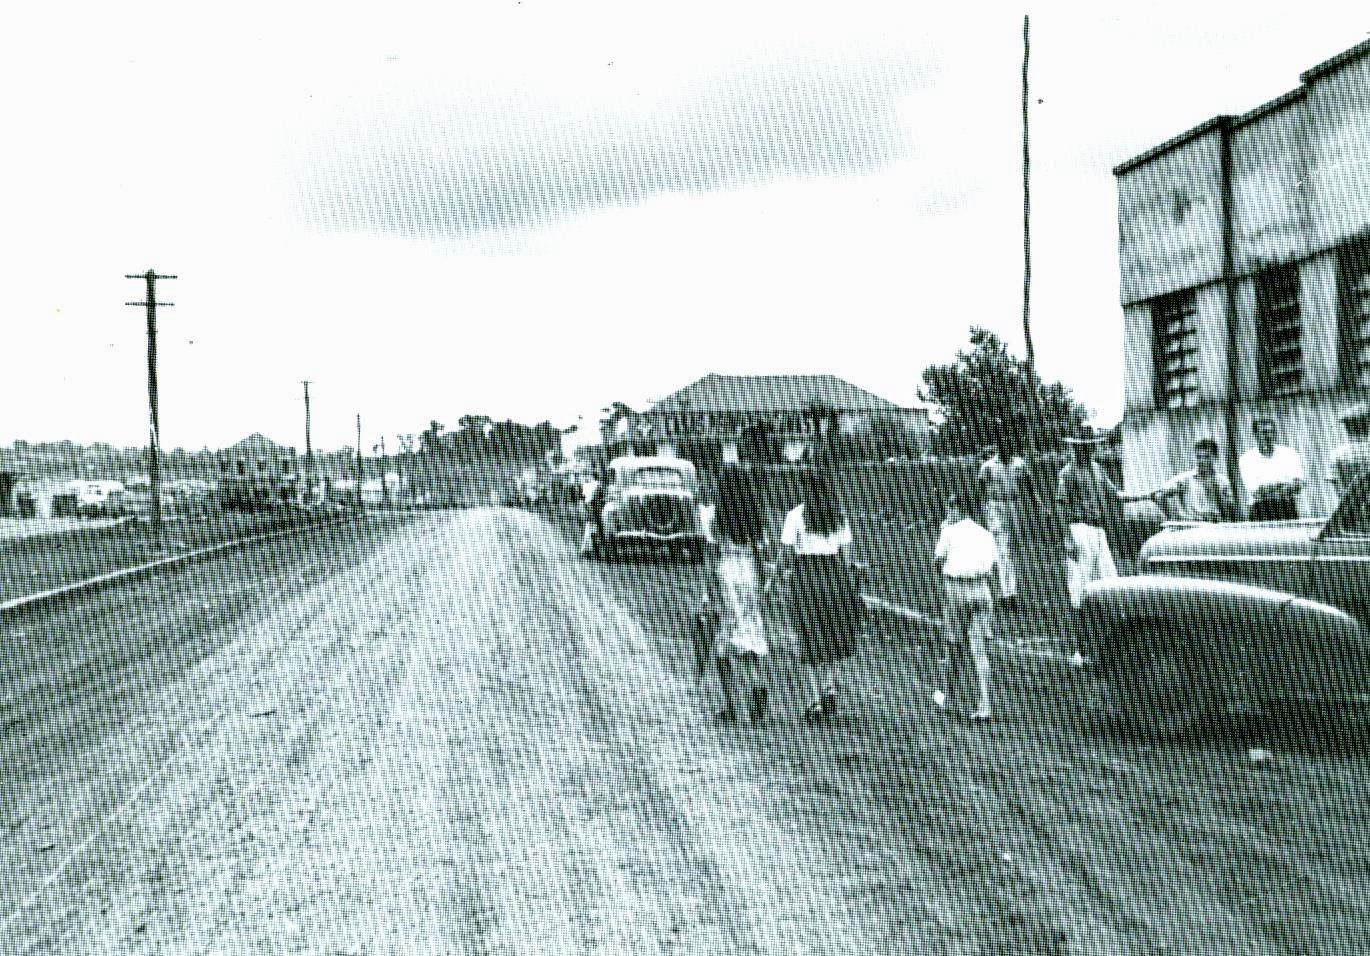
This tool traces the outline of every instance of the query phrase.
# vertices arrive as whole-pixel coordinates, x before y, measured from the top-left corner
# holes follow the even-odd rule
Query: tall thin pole
[[[309,388],[311,380],[302,380],[304,392],[306,452],[305,459],[306,495],[312,495],[314,488],[314,465],[312,449],[312,428],[310,395]]]
[[[1030,303],[1031,280],[1030,183],[1029,92],[1029,72],[1030,50],[1029,16],[1023,15],[1023,44],[1021,98],[1022,124],[1022,181],[1023,203],[1023,293],[1022,316],[1025,344],[1026,362],[1034,387],[1036,383],[1035,354],[1031,330]]]
[[[363,473],[362,458],[361,429],[361,417],[359,411],[356,415],[356,431],[357,435],[356,450],[356,503],[359,508],[363,505],[362,490]]]
[[[125,275],[129,279],[139,279],[146,283],[145,302],[125,304],[129,306],[146,307],[148,401],[149,405],[149,430],[148,461],[153,527],[157,542],[161,542],[163,534],[160,486],[160,435],[156,337],[157,332],[156,313],[157,306],[172,307],[174,303],[157,303],[156,298],[156,282],[160,279],[177,279],[175,275],[159,275],[152,268],[140,275]]]

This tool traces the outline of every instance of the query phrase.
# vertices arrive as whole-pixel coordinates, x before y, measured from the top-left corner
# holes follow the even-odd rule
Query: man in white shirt
[[[970,715],[972,720],[985,721],[991,717],[989,686],[990,669],[987,646],[992,637],[994,597],[991,585],[997,562],[997,547],[994,537],[970,516],[975,510],[962,496],[954,495],[948,500],[947,513],[935,550],[935,560],[942,573],[945,594],[944,619],[947,639],[951,645],[952,688],[961,683],[964,655],[967,644],[979,684],[979,704]],[[947,693],[939,691],[934,698],[939,707],[946,707]]]
[[[1243,454],[1239,461],[1239,472],[1250,501],[1249,518],[1254,521],[1293,520],[1298,518],[1298,496],[1306,483],[1304,465],[1299,453],[1288,446],[1277,444],[1277,432],[1274,420],[1267,418],[1258,418],[1252,423],[1257,445]]]
[[[1151,497],[1159,503],[1171,502],[1177,517],[1182,521],[1215,522],[1236,520],[1236,504],[1231,485],[1227,478],[1215,469],[1219,451],[1217,442],[1209,438],[1203,438],[1195,443],[1195,468],[1177,475]]]

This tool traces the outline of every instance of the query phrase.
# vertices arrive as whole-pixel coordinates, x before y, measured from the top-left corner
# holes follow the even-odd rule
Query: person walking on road
[[[1267,416],[1255,420],[1252,426],[1257,445],[1240,456],[1239,469],[1242,482],[1250,499],[1249,518],[1254,521],[1296,520],[1299,516],[1298,497],[1305,485],[1305,471],[1302,459],[1298,452],[1289,446],[1278,444],[1276,423]]]
[[[1172,477],[1167,485],[1149,497],[1163,506],[1169,501],[1178,520],[1200,522],[1235,521],[1239,514],[1230,480],[1215,470],[1220,448],[1212,438],[1201,438],[1194,444],[1195,468]],[[1124,500],[1136,500],[1125,496]]]
[[[991,453],[978,470],[978,481],[984,501],[984,526],[994,538],[996,545],[1000,600],[1006,607],[1017,603],[1017,574],[1016,539],[1019,532],[1020,503],[1025,502],[1035,509],[1036,497],[1025,461],[1014,453],[1009,441],[1001,439],[990,449]]]
[[[1092,581],[1118,576],[1105,528],[1106,520],[1121,509],[1121,496],[1118,489],[1093,459],[1093,447],[1102,440],[1086,433],[1083,437],[1069,437],[1064,440],[1071,449],[1073,458],[1058,475],[1057,502],[1068,528],[1065,544],[1067,557],[1067,583],[1072,607],[1080,608],[1085,586]]]
[[[800,640],[801,657],[807,667],[812,701],[805,711],[806,718],[819,721],[837,713],[838,664],[854,654],[864,610],[849,561],[853,544],[852,532],[829,481],[818,471],[806,472],[802,501],[785,516],[780,541],[792,573],[791,595],[793,620]]]
[[[952,679],[947,691],[938,691],[934,698],[939,707],[945,707],[961,685],[967,654],[973,663],[979,690],[978,705],[969,715],[972,720],[985,721],[991,718],[988,645],[993,635],[993,596],[991,583],[999,556],[994,537],[970,516],[975,512],[974,503],[954,494],[947,502],[947,516],[942,525],[934,556],[942,575],[944,591],[944,626],[951,659],[950,675]]]
[[[713,653],[725,704],[716,716],[722,723],[738,720],[737,676],[749,690],[749,716],[753,723],[761,721],[767,712],[769,693],[761,674],[761,665],[770,652],[761,611],[761,578],[765,522],[750,474],[738,466],[727,467],[718,480],[715,527],[719,550],[705,603],[716,610],[719,627]]]

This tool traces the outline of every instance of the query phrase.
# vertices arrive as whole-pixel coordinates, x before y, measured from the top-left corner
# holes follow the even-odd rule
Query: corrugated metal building
[[[1230,471],[1238,454],[1252,446],[1251,421],[1262,414],[1279,422],[1282,440],[1302,453],[1311,479],[1301,507],[1305,513],[1327,513],[1335,499],[1326,475],[1329,453],[1346,438],[1338,416],[1343,407],[1370,395],[1370,40],[1303,73],[1300,87],[1243,115],[1217,117],[1117,167],[1121,280],[1127,355],[1124,416],[1125,480],[1130,491],[1151,490],[1191,463],[1193,440],[1209,435],[1225,447]]]

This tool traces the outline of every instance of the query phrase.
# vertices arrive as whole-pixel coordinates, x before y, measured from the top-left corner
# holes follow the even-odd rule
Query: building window
[[[1188,408],[1196,404],[1198,396],[1198,366],[1199,352],[1196,322],[1195,294],[1190,290],[1165,296],[1152,301],[1150,305],[1153,322],[1154,342],[1156,402],[1159,408],[1169,410]]]
[[[1288,265],[1269,269],[1256,276],[1256,298],[1261,390],[1265,397],[1276,397],[1298,394],[1303,386],[1302,321],[1299,300],[1299,274],[1296,266]]]
[[[1340,330],[1341,352],[1340,370],[1343,385],[1364,388],[1370,387],[1370,238],[1346,246],[1340,254]]]

